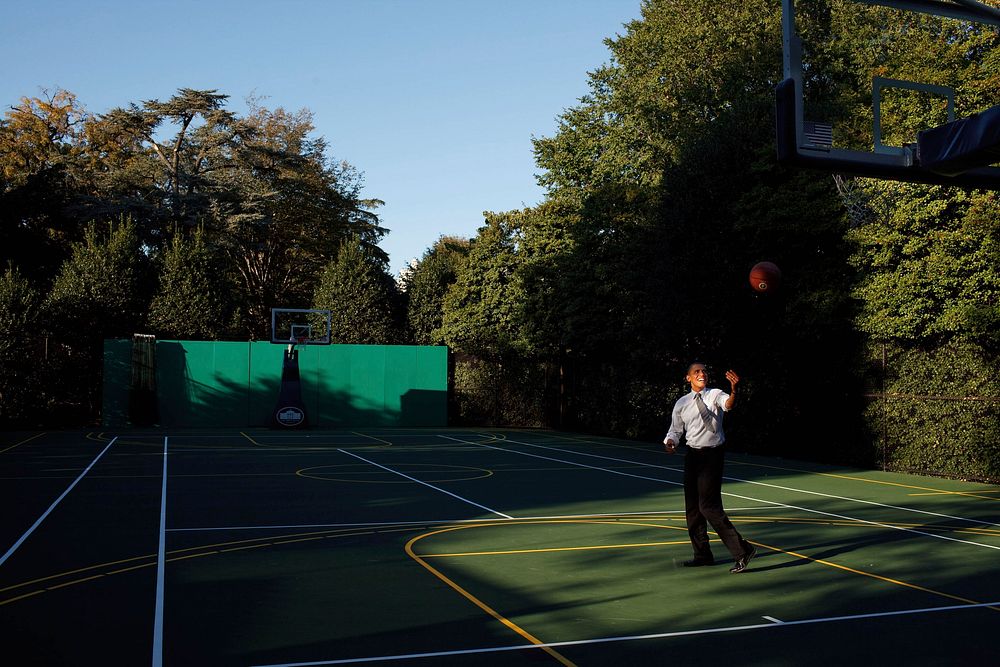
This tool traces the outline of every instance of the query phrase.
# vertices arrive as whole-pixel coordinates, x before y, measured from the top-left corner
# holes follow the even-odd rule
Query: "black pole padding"
[[[281,383],[278,400],[272,415],[271,423],[273,428],[288,429],[305,428],[308,424],[308,420],[305,405],[302,399],[301,384],[298,361],[298,351],[293,348],[285,351],[283,355],[283,361]]]

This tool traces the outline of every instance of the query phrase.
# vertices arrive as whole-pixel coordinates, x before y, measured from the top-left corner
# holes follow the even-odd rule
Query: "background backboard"
[[[1000,189],[1000,168],[988,166],[1000,160],[1000,106],[1000,89],[984,96],[983,90],[966,90],[959,70],[951,81],[919,81],[921,58],[934,58],[937,54],[925,45],[969,45],[959,57],[972,68],[991,55],[985,44],[997,45],[1000,9],[972,0],[857,0],[840,5],[865,14],[866,22],[852,22],[851,16],[807,17],[805,33],[797,18],[795,0],[783,0],[783,81],[776,87],[776,140],[779,160],[788,164],[885,179],[995,189]],[[845,110],[823,106],[823,88],[854,83],[870,86],[870,125],[837,126]],[[863,34],[859,26],[884,25],[883,30]],[[836,45],[849,43],[854,36],[855,53]]]
[[[308,309],[272,308],[271,313],[271,343],[278,344],[317,345],[329,345],[331,341],[331,314],[329,310]]]

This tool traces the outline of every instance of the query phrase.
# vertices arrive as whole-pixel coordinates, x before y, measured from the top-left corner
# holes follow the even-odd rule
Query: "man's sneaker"
[[[730,569],[730,573],[740,573],[746,570],[751,560],[756,554],[756,548],[751,544],[747,542],[747,546],[742,557],[736,560],[735,565]]]
[[[710,558],[697,558],[682,562],[683,567],[693,567],[710,566],[714,565],[714,559]]]

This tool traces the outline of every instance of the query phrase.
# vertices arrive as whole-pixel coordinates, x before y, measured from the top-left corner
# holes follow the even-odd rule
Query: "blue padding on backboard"
[[[984,166],[1000,161],[1000,105],[980,113],[918,133],[918,155],[921,166],[936,173],[953,176],[975,168]]]

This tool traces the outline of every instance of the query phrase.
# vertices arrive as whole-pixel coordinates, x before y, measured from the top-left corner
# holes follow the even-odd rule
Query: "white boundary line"
[[[153,644],[152,663],[153,667],[161,667],[163,663],[163,636],[164,602],[165,556],[165,538],[168,460],[168,437],[165,435],[163,443],[163,456],[160,519],[158,546],[158,552]]]
[[[484,519],[442,519],[380,522],[332,523],[271,525],[170,528],[165,532],[192,532],[299,529],[322,528],[399,527],[412,526],[416,527],[447,524],[452,525],[503,522],[509,519],[484,518]],[[684,516],[684,510],[656,510],[645,512],[597,513],[586,514],[519,516],[515,521],[534,520],[557,520],[618,518],[627,519],[640,516],[667,515]],[[774,507],[735,507],[727,509],[733,511],[765,511],[780,508]]]
[[[513,519],[514,517],[477,503],[428,483],[374,462],[351,452],[346,451],[342,449],[337,449],[342,453],[346,454],[382,469],[400,476],[450,496],[468,504],[475,506],[507,519]]]
[[[0,566],[6,561],[55,508],[63,499],[91,469],[110,447],[114,444],[118,438],[116,435],[108,444],[68,487],[50,506],[22,536],[8,550],[0,559]]]
[[[628,636],[621,636],[526,645],[501,646],[459,650],[377,656],[354,658],[262,665],[256,667],[303,667],[324,665],[349,664],[466,655],[552,648],[558,648],[620,642],[672,638],[676,637],[756,630],[786,628],[794,626],[840,622],[865,619],[963,610],[997,606],[999,602],[958,605],[829,617],[746,625]]]
[[[913,508],[887,504],[856,498],[847,497],[767,483],[727,476],[722,479],[794,492],[841,500],[891,509],[922,514],[1000,528],[1000,524],[991,522],[944,514]],[[684,472],[680,468],[665,466],[570,450],[512,440],[507,440],[507,442],[564,453],[597,458],[623,463],[628,463],[641,466],[678,472]],[[734,494],[728,494],[738,498],[742,497]]]
[[[947,541],[1000,551],[1000,546],[965,540],[875,521],[783,503],[745,496],[724,491],[721,495],[817,514],[924,536]],[[633,474],[611,469],[524,452],[483,444],[479,444],[482,447],[519,455],[542,459],[610,473],[630,477],[678,486],[684,486],[681,482]],[[515,444],[520,444],[543,449],[630,463],[642,466],[677,471],[672,468],[596,455],[575,452],[515,441],[506,441]],[[885,507],[902,510],[907,508],[883,505]],[[852,499],[830,496],[844,500]],[[915,512],[926,513],[919,510],[910,510]],[[454,439],[449,436],[440,436],[445,438]],[[798,491],[788,487],[788,491]],[[880,503],[867,503],[876,505]],[[947,517],[957,519],[958,517]]]

